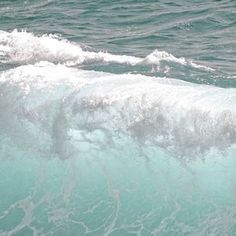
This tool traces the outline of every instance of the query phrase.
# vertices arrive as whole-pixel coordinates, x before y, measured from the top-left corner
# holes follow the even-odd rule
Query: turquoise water
[[[0,236],[54,235],[87,236],[206,236],[236,236],[236,71],[235,67],[236,31],[236,1],[217,1],[183,0],[178,2],[164,1],[90,1],[60,0],[24,1],[0,1]]]

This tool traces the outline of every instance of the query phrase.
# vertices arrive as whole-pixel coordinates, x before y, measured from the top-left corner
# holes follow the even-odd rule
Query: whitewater
[[[212,36],[211,43],[218,37],[222,37],[222,28],[207,28],[207,33],[202,32],[202,43],[192,51],[178,42],[184,38],[183,34],[178,34],[177,26],[186,27],[186,32],[195,28],[204,29],[220,15],[220,11],[210,12],[209,4],[196,6],[188,1],[184,12],[178,11],[178,3],[160,3],[158,31],[164,40],[152,47],[155,17],[155,3],[132,3],[133,9],[128,10],[132,1],[112,6],[107,1],[96,3],[81,1],[81,9],[73,0],[66,3],[51,0],[40,3],[25,1],[23,7],[20,2],[6,4],[4,0],[0,8],[5,25],[11,25],[10,12],[27,23],[28,27],[7,28],[0,22],[0,211],[0,236],[48,235],[97,236],[202,236],[232,236],[236,234],[236,158],[236,85],[232,53],[227,47],[231,47],[233,42],[220,39],[220,43],[225,43],[225,52],[219,60],[210,47],[202,49],[208,43],[205,37]],[[46,21],[49,32],[39,29],[33,15],[37,15],[41,20],[54,19],[57,25],[63,27],[56,32],[50,28],[50,21]],[[127,25],[129,32],[140,32],[127,38],[126,32],[114,31],[114,37],[106,30]],[[80,30],[75,30],[73,5],[80,12]],[[103,20],[114,10],[121,15],[110,19],[111,28],[106,28]],[[64,16],[71,24],[63,25],[63,19],[55,13],[54,9],[64,9]],[[165,32],[172,32],[177,40],[169,44]],[[97,13],[97,25],[89,16],[94,14],[100,3],[102,10]],[[226,9],[234,3],[227,3],[211,6]],[[178,20],[172,26],[163,21],[174,17]],[[229,24],[224,31],[225,36],[232,26]],[[152,26],[145,32],[144,25]],[[192,18],[191,24],[182,24]],[[231,20],[229,15],[222,24]],[[134,29],[127,22],[134,22]],[[103,31],[101,35],[96,27]],[[101,40],[105,46],[101,48]],[[198,28],[200,20],[202,27]],[[24,11],[29,15],[23,16]]]

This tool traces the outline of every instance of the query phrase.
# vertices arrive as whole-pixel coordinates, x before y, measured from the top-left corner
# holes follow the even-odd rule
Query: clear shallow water
[[[234,1],[183,1],[176,3],[168,1],[149,1],[145,2],[129,1],[51,1],[0,1],[0,161],[0,235],[184,235],[236,235],[235,181],[235,161],[236,125],[235,16],[236,7]]]

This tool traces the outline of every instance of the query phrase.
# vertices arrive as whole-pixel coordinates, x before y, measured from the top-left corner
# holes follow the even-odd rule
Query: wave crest
[[[184,58],[178,58],[164,51],[155,50],[150,54],[144,58],[125,55],[116,55],[106,52],[96,52],[83,50],[81,46],[63,39],[51,34],[49,35],[35,36],[34,34],[23,31],[22,32],[15,30],[11,32],[0,31],[0,58],[1,62],[10,62],[23,64],[26,63],[33,63],[41,61],[47,61],[57,63],[62,63],[68,66],[79,65],[85,63],[92,63],[96,62],[103,63],[110,63],[125,64],[133,66],[136,65],[159,65],[161,61],[174,63],[185,66],[189,66],[198,69],[211,71],[214,69],[201,65],[199,65],[191,61]]]

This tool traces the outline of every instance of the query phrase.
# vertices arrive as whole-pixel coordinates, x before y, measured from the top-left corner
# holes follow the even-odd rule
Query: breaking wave
[[[0,108],[2,112],[0,116],[0,125],[2,130],[11,131],[13,137],[17,127],[26,137],[22,140],[21,136],[17,142],[23,142],[37,145],[41,142],[52,149],[62,158],[67,158],[72,150],[72,146],[76,146],[77,140],[84,143],[88,142],[105,146],[112,142],[115,144],[117,139],[122,136],[132,140],[138,145],[146,145],[160,147],[173,153],[177,156],[188,159],[213,149],[224,150],[236,143],[236,106],[235,102],[236,96],[236,90],[194,84],[172,79],[150,77],[142,75],[124,74],[117,75],[101,72],[81,70],[45,62],[32,65],[24,65],[0,74],[0,95],[5,98],[0,100]],[[39,145],[36,149],[41,150],[48,149]],[[40,139],[38,133],[42,135]],[[33,140],[34,135],[37,140]]]

